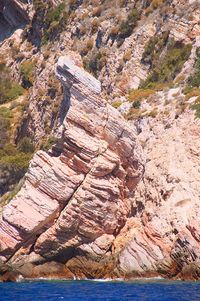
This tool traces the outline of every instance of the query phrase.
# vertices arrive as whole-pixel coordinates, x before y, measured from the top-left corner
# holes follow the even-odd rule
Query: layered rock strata
[[[29,21],[31,16],[29,15],[31,10],[30,9],[30,1],[26,1],[14,0],[10,1],[6,0],[3,0],[0,7],[0,12],[9,25],[13,27],[16,27],[24,23]]]
[[[119,259],[119,268],[123,274],[127,277],[134,274],[141,275],[152,273],[153,275],[158,274],[168,277],[176,277],[186,279],[199,279],[200,275],[200,247],[199,232],[200,222],[199,218],[200,180],[200,172],[199,168],[200,164],[200,132],[199,134],[200,120],[195,118],[193,112],[188,110],[170,125],[166,123],[166,127],[161,121],[151,121],[151,130],[145,121],[142,125],[143,129],[140,135],[141,140],[146,143],[147,159],[143,181],[138,185],[135,197],[135,215],[127,221],[126,225],[117,238],[114,243],[115,252],[120,254]]]
[[[27,22],[32,18],[33,14],[32,6],[29,0],[25,1],[15,0],[2,0],[0,4],[0,42],[10,35],[13,31],[14,29],[24,27]]]
[[[58,62],[56,72],[64,87],[64,103],[68,111],[59,129],[60,135],[57,143],[49,154],[42,151],[37,152],[32,160],[26,176],[25,183],[18,194],[3,210],[0,226],[0,257],[2,262],[13,262],[23,254],[27,255],[31,252],[47,261],[67,262],[73,255],[77,248],[91,248],[94,241],[100,254],[105,253],[110,247],[114,239],[124,225],[131,211],[131,205],[130,198],[133,194],[136,186],[143,174],[144,166],[141,149],[134,133],[127,125],[125,121],[118,112],[103,100],[100,95],[101,89],[100,83],[94,78],[76,65],[67,57],[61,57]],[[28,249],[24,251],[25,244]]]

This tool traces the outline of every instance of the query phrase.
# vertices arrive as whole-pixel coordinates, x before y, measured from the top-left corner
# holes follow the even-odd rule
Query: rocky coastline
[[[99,2],[100,8],[84,2],[64,7],[62,1],[50,1],[44,5],[39,1],[4,0],[0,6],[0,47],[2,54],[0,61],[2,77],[9,73],[15,89],[16,97],[5,95],[5,101],[0,104],[0,125],[1,129],[0,164],[0,281],[17,281],[29,279],[120,279],[129,280],[159,277],[171,280],[200,280],[200,275],[200,168],[200,121],[199,108],[200,25],[198,19],[200,7],[197,1],[172,0],[157,6],[149,1],[135,1],[121,6],[122,20],[115,20],[116,10]],[[87,25],[85,20],[91,21],[92,31],[88,33],[82,27]],[[9,181],[16,172],[21,181]],[[115,28],[115,21],[122,25]],[[101,26],[96,22],[101,17]],[[14,89],[11,83],[9,89]]]

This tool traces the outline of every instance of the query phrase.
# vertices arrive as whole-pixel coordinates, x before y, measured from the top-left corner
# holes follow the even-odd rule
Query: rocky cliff
[[[162,276],[167,278],[200,279],[199,201],[200,167],[200,90],[200,31],[199,20],[200,6],[198,1],[173,0],[167,1],[86,1],[22,1],[3,1],[0,7],[0,33],[2,37],[0,63],[0,79],[9,74],[7,81],[14,82],[16,86],[10,84],[4,94],[0,94],[0,190],[2,209],[0,224],[0,273],[3,280],[15,279],[20,275],[28,277],[101,278],[124,278]],[[11,30],[4,35],[4,28],[9,25]]]
[[[0,41],[3,40],[11,34],[16,28],[20,28],[25,26],[25,24],[27,24],[31,17],[31,6],[28,1],[12,0],[14,1],[6,0],[2,0],[0,6],[0,29],[1,27]]]
[[[23,186],[18,194],[3,210],[0,229],[1,261],[14,264],[24,257],[35,255],[41,257],[46,261],[53,260],[59,262],[66,262],[75,254],[77,249],[86,248],[93,244],[100,249],[100,255],[106,253],[109,249],[116,236],[124,225],[131,212],[131,203],[129,198],[133,195],[136,186],[143,174],[144,165],[141,149],[134,134],[120,114],[100,97],[101,87],[97,80],[74,64],[68,57],[61,57],[58,62],[56,72],[64,87],[65,104],[68,111],[59,130],[60,137],[49,154],[42,151],[37,152],[32,160]],[[27,241],[29,245],[25,255],[23,250]]]

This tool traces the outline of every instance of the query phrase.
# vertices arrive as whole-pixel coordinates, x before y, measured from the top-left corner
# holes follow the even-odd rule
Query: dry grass
[[[136,90],[132,90],[130,93],[128,98],[129,102],[141,101],[142,99],[146,99],[150,96],[156,93],[156,91],[155,90],[147,89],[138,89]]]
[[[185,99],[187,102],[190,98],[194,97],[196,97],[200,98],[200,88],[196,88],[192,89],[189,93],[186,94]]]

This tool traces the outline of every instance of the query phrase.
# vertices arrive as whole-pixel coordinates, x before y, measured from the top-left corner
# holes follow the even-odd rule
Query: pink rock
[[[59,157],[56,152],[56,145],[51,153],[46,153],[42,151],[37,152],[30,164],[25,183],[18,195],[4,208],[2,218],[5,230],[1,225],[2,238],[0,242],[1,253],[8,257],[12,254],[29,239],[39,236],[34,245],[35,252],[46,258],[57,258],[69,249],[97,241],[100,236],[113,237],[124,226],[131,209],[129,198],[134,192],[135,188],[143,173],[143,165],[142,152],[136,138],[119,113],[102,99],[100,95],[101,89],[100,83],[89,74],[77,66],[68,58],[61,57],[58,62],[56,72],[64,87],[65,95],[70,105],[69,111],[64,119],[60,129],[62,133],[59,145],[63,145]],[[14,231],[19,233],[14,239],[13,235]],[[98,242],[99,247],[103,243]]]

